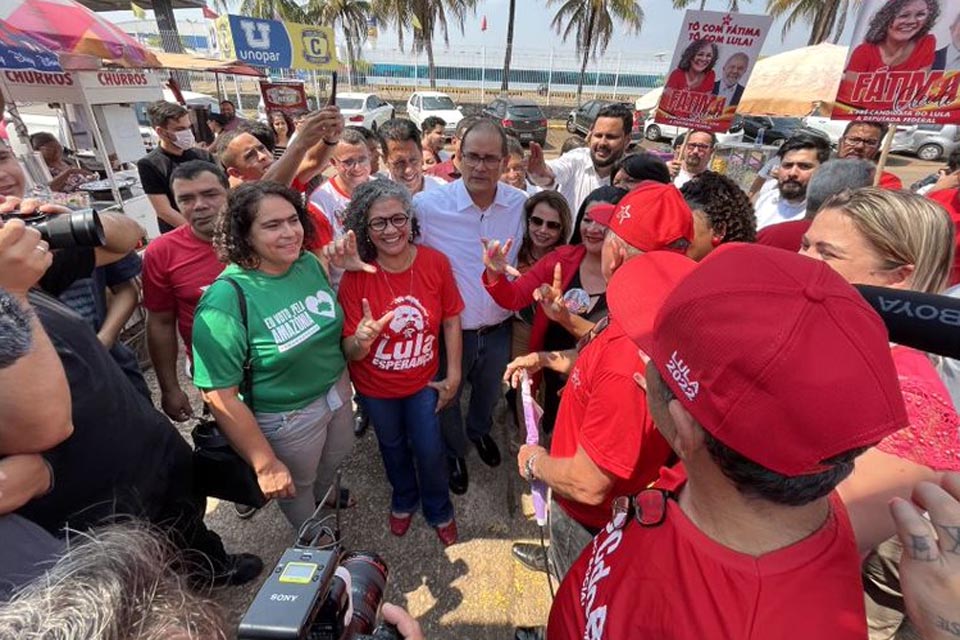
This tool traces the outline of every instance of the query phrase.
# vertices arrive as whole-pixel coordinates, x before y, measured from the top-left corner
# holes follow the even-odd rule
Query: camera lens
[[[35,227],[49,244],[51,249],[75,247],[98,247],[103,245],[105,241],[104,231],[98,214],[92,209],[87,209],[66,214],[49,216],[41,222],[36,223]]]
[[[352,586],[351,592],[353,605],[353,616],[349,627],[353,633],[368,634],[372,632],[375,626],[378,611],[382,601],[387,580],[388,570],[386,564],[380,556],[372,552],[353,552],[344,556],[340,564],[350,573]]]

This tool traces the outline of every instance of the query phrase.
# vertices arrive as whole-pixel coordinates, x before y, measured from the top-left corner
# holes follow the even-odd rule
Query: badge
[[[583,288],[572,288],[565,293],[563,297],[565,306],[570,313],[581,315],[588,311],[590,302],[590,296]]]

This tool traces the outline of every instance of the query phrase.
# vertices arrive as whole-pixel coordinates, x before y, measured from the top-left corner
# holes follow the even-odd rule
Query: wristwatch
[[[536,453],[529,457],[526,461],[525,466],[525,476],[528,481],[532,482],[537,479],[535,473],[534,466],[536,459],[542,454]]]

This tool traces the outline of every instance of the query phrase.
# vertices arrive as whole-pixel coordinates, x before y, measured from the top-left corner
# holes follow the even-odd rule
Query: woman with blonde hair
[[[861,552],[870,554],[864,566],[868,617],[872,638],[891,638],[903,622],[902,601],[896,604],[896,567],[901,550],[894,538],[894,525],[886,514],[890,500],[896,497],[909,499],[914,486],[921,481],[939,481],[944,472],[960,470],[960,422],[949,395],[927,354],[891,343],[892,355],[897,369],[910,425],[886,438],[859,458],[854,473],[838,487],[854,526]],[[839,194],[826,201],[802,240],[801,254],[826,261],[849,282],[939,294],[946,287],[953,263],[955,228],[947,212],[931,200],[910,193],[869,187]]]

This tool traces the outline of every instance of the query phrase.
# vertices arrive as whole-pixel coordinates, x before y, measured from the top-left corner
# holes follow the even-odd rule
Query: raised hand
[[[360,259],[355,233],[351,229],[344,236],[325,245],[322,250],[324,257],[335,267],[349,271],[363,271],[369,273],[376,273],[376,267],[365,262]]]
[[[373,342],[381,333],[383,329],[392,319],[394,315],[394,311],[390,311],[386,313],[378,319],[374,319],[372,313],[368,300],[363,297],[362,304],[363,316],[354,333],[354,337],[360,347],[364,349],[369,349]]]
[[[495,281],[500,275],[505,273],[515,277],[519,277],[520,273],[516,268],[509,264],[508,255],[513,243],[513,239],[508,239],[501,245],[500,240],[495,240],[481,239],[481,244],[483,248],[483,261],[491,280]]]
[[[536,302],[539,302],[544,312],[550,320],[562,324],[568,317],[570,313],[565,303],[562,287],[562,268],[559,262],[554,267],[552,284],[548,285],[544,284],[537,288],[533,293],[533,297]]]
[[[529,147],[529,156],[527,170],[528,178],[535,184],[542,186],[548,186],[554,181],[555,177],[552,171],[546,163],[542,147],[537,142],[530,142]]]
[[[22,220],[0,221],[0,286],[15,295],[25,295],[28,290],[37,283],[52,263],[52,256],[47,242],[41,239],[41,235],[36,229],[26,226]]]
[[[297,129],[295,140],[301,140],[308,148],[323,141],[332,142],[338,140],[343,130],[344,122],[338,107],[328,105],[306,118]]]
[[[913,492],[912,502],[895,497],[889,508],[897,527],[897,534],[904,549],[900,564],[900,576],[906,608],[911,621],[920,629],[924,640],[956,639],[960,633],[960,474],[950,473],[944,476],[939,486],[928,482],[920,482]],[[921,515],[924,510],[929,513],[929,520]]]

